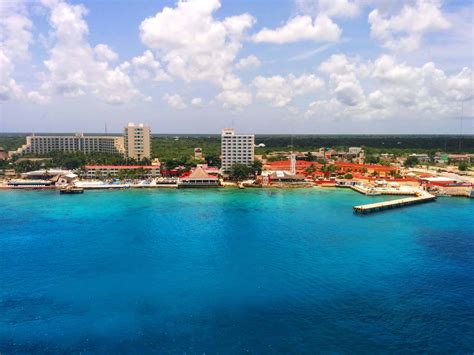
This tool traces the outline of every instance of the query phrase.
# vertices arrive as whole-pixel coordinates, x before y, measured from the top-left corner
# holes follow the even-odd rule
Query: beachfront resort
[[[144,124],[129,123],[124,128],[122,135],[27,135],[25,144],[15,150],[8,152],[2,151],[3,166],[0,185],[1,189],[58,189],[62,193],[81,193],[89,189],[170,188],[347,188],[366,195],[391,195],[412,196],[399,203],[371,206],[375,210],[434,200],[438,196],[473,197],[474,173],[468,169],[460,170],[455,164],[470,166],[474,158],[474,154],[447,154],[440,152],[431,157],[427,154],[414,153],[404,157],[395,157],[391,154],[380,154],[380,163],[376,164],[367,161],[364,147],[349,147],[345,150],[322,147],[314,151],[299,151],[292,147],[285,151],[273,151],[260,155],[255,152],[256,147],[265,147],[264,143],[256,143],[255,135],[237,133],[233,128],[224,128],[221,133],[220,152],[218,161],[206,161],[206,152],[200,147],[194,147],[193,166],[175,165],[160,161],[151,151],[151,128]],[[70,168],[66,166],[51,166],[51,156],[58,152],[68,154],[81,153],[86,155],[98,154],[118,157],[129,164],[86,164]],[[19,171],[14,167],[29,162],[40,168],[28,171]],[[355,212],[364,212],[372,208],[354,206]]]

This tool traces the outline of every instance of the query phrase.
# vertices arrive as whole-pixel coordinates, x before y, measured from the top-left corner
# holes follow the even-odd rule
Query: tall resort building
[[[87,136],[83,134],[77,134],[75,135],[66,135],[62,136],[52,135],[44,135],[38,136],[34,135],[26,137],[26,143],[15,151],[11,152],[11,155],[20,155],[31,154],[40,155],[47,154],[53,151],[72,152],[79,151],[85,153],[97,152],[123,154],[124,152],[124,138],[119,136],[95,136],[93,135]]]
[[[235,134],[234,129],[228,128],[222,129],[221,140],[221,170],[225,172],[229,171],[234,164],[243,164],[248,166],[252,164],[254,160],[255,135],[249,135]]]
[[[150,127],[143,124],[136,125],[133,123],[129,123],[124,130],[124,140],[125,156],[132,159],[141,160],[145,158],[151,159]]]

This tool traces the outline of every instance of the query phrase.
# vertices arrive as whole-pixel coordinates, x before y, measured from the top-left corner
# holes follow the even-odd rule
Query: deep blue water
[[[32,352],[133,353],[273,353],[377,353],[411,352],[472,354],[474,350],[474,201],[461,198],[440,198],[436,202],[364,216],[353,215],[352,205],[386,199],[362,196],[351,191],[307,189],[295,191],[235,190],[222,189],[218,191],[164,191],[160,190],[86,191],[84,195],[60,195],[56,192],[0,191],[0,353]]]

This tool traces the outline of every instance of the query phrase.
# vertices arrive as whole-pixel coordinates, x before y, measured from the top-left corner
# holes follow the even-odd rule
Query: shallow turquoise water
[[[61,196],[57,192],[0,191],[0,353],[29,352],[142,353],[154,351],[164,353],[221,353],[386,352],[472,353],[474,349],[474,200],[443,197],[432,203],[364,216],[353,215],[352,205],[387,199],[383,197],[366,197],[347,190],[314,189],[279,191],[222,189],[217,191],[162,190],[86,191],[84,195]]]

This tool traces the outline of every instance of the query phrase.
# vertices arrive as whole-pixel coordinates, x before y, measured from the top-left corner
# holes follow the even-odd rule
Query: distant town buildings
[[[53,151],[72,152],[77,152],[77,151],[85,153],[97,152],[108,153],[116,153],[123,154],[124,150],[124,141],[123,137],[113,136],[87,136],[83,134],[78,134],[74,135],[61,135],[63,136],[51,135],[40,136],[32,135],[26,137],[26,143],[15,151],[11,152],[11,155],[22,155],[31,154],[40,155],[47,154]]]
[[[234,164],[243,164],[248,166],[252,164],[254,160],[255,135],[249,135],[235,134],[234,129],[228,128],[222,129],[221,140],[221,169],[225,172],[230,170]]]
[[[194,148],[194,159],[197,160],[201,160],[203,157],[202,148],[198,147]]]
[[[136,160],[149,159],[151,158],[151,150],[150,127],[143,124],[136,125],[133,123],[129,123],[124,129],[124,140],[125,156]]]

